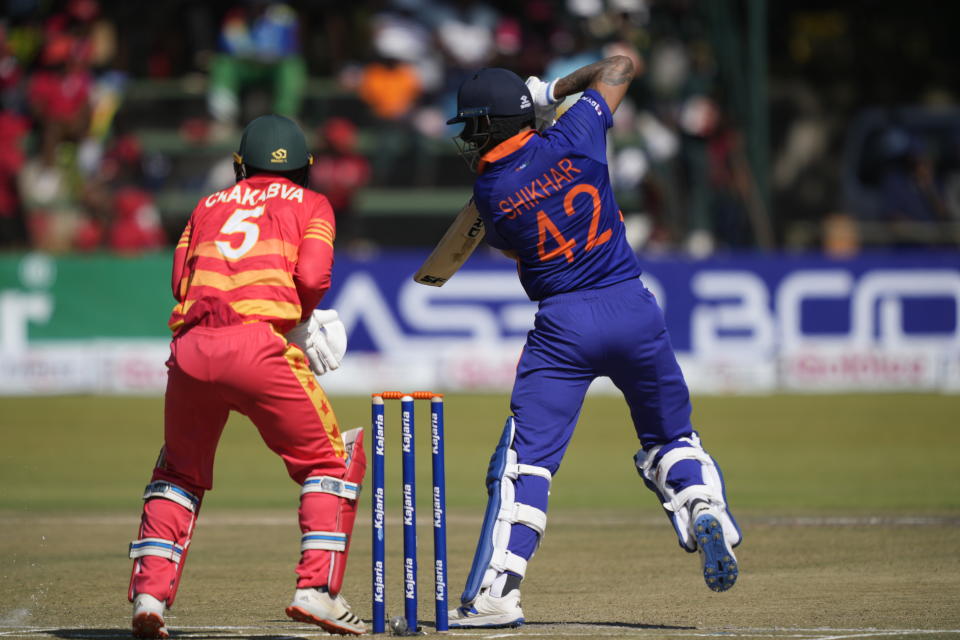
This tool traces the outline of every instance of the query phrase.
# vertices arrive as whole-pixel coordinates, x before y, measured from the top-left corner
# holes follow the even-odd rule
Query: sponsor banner
[[[955,389],[960,347],[960,256],[954,253],[870,254],[844,261],[818,257],[735,255],[696,261],[673,257],[643,261],[643,280],[663,306],[672,341],[691,388],[696,392],[858,391]],[[328,300],[339,310],[351,340],[351,349],[365,351],[417,362],[425,348],[431,351],[437,383],[457,389],[508,389],[512,383],[512,370],[536,309],[520,288],[512,263],[496,256],[478,254],[442,288],[423,287],[410,279],[423,256],[390,254],[372,260],[340,262]],[[612,390],[611,385],[599,384],[599,390]]]
[[[166,382],[166,368],[164,364],[169,354],[169,343],[164,340],[139,340],[92,339],[80,341],[63,341],[55,343],[42,343],[0,359],[0,394],[7,395],[79,393],[140,394],[154,395],[163,390]]]
[[[928,390],[960,391],[960,254],[946,253],[871,254],[841,261],[815,256],[737,254],[698,261],[675,257],[643,260],[643,280],[664,309],[670,336],[692,391],[706,393]],[[330,393],[364,393],[387,388],[477,391],[509,391],[526,332],[532,327],[537,304],[528,301],[518,282],[513,262],[482,250],[442,288],[422,286],[411,279],[426,252],[386,252],[364,259],[338,254],[332,288],[321,305],[337,308],[348,332],[349,352],[342,369],[321,379]],[[0,256],[0,394],[97,392],[102,393],[156,393],[163,390],[169,335],[165,325],[173,302],[169,288],[170,254],[131,259],[103,256],[53,258],[30,254]],[[599,380],[590,391],[616,393],[607,380]]]
[[[906,389],[922,389],[931,390],[947,386],[946,371],[946,361],[940,354],[928,350],[900,351],[873,351],[838,348],[824,349],[809,349],[787,354],[781,357],[781,385],[787,389],[810,391],[829,391],[835,389],[866,389],[880,391],[892,391]]]

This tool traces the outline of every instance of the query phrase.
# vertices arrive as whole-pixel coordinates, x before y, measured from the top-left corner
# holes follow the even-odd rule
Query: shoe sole
[[[336,621],[318,617],[299,607],[291,606],[285,610],[287,616],[296,621],[316,625],[331,633],[342,635],[361,635],[365,633],[365,629],[358,629],[342,626]]]
[[[452,629],[477,628],[514,628],[522,626],[525,622],[523,617],[507,622],[496,622],[473,624],[465,624],[465,622],[473,622],[469,619],[456,622],[449,622],[448,626]]]
[[[736,582],[738,575],[738,566],[735,558],[727,548],[721,523],[712,514],[703,514],[696,519],[694,526],[698,547],[703,559],[703,575],[707,586],[714,591],[721,592],[730,589]]]
[[[169,634],[165,628],[165,623],[162,617],[155,613],[142,613],[133,618],[132,625],[132,634],[134,638],[151,639],[164,639],[169,638]]]

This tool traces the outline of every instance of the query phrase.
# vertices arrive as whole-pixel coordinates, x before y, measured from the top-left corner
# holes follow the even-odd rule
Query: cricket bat
[[[485,232],[483,222],[472,198],[458,214],[439,242],[413,277],[415,281],[424,285],[440,287],[462,266],[483,239]]]

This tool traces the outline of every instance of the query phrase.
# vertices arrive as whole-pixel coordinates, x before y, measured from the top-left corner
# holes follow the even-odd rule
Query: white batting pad
[[[702,447],[698,436],[694,431],[689,438],[680,438],[678,442],[684,445],[669,450],[657,461],[658,455],[663,447],[656,446],[645,452],[641,449],[635,456],[635,463],[645,482],[658,496],[664,509],[674,525],[681,546],[690,552],[698,550],[696,541],[691,532],[691,518],[690,507],[695,500],[705,501],[717,509],[726,539],[734,546],[740,544],[741,532],[727,509],[723,479],[715,460]],[[703,484],[692,484],[677,490],[668,483],[671,467],[683,460],[695,460],[700,467]]]

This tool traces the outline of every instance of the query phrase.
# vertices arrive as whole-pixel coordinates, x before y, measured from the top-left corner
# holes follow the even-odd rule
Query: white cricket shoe
[[[472,603],[450,610],[448,616],[450,628],[461,628],[482,627],[486,628],[515,627],[521,626],[525,621],[520,602],[520,591],[515,589],[499,598],[491,596],[488,589],[483,589]]]
[[[169,633],[166,628],[163,616],[166,603],[148,594],[139,594],[135,597],[133,605],[132,634],[135,638],[154,639],[165,639],[169,637]]]
[[[738,576],[738,564],[732,548],[724,533],[716,508],[703,501],[696,501],[691,509],[691,533],[696,541],[705,583],[710,589],[718,592],[727,590],[734,586]]]
[[[359,635],[365,633],[366,627],[362,619],[355,615],[344,598],[340,594],[333,598],[325,591],[314,588],[305,589],[296,589],[292,603],[286,609],[286,614],[291,618],[297,621],[317,625],[331,633],[343,635]]]

